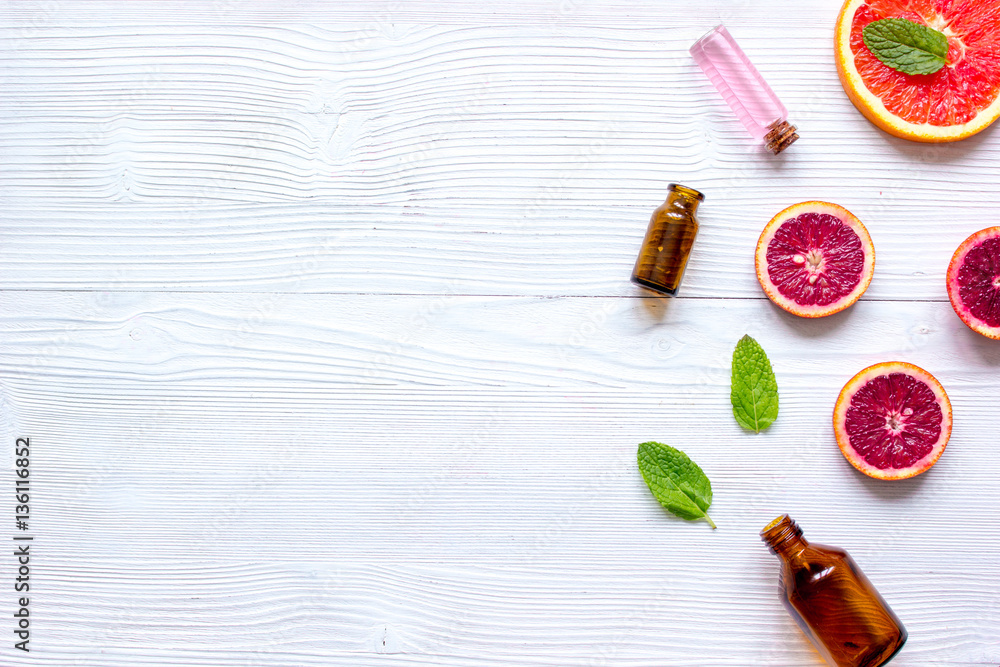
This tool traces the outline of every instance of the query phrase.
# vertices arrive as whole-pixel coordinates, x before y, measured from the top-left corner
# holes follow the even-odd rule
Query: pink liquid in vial
[[[777,154],[798,138],[794,127],[787,123],[787,110],[723,25],[719,25],[699,40],[690,49],[692,56],[752,136],[759,141],[766,141],[769,150]]]

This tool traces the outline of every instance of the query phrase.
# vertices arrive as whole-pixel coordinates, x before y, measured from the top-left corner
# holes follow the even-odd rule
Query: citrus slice
[[[947,290],[952,306],[963,322],[975,331],[989,338],[1000,340],[1000,226],[981,230],[965,240],[954,253],[947,272]]]
[[[907,362],[885,362],[863,369],[845,385],[835,405],[833,422],[836,439],[842,453],[855,468],[872,478],[892,480],[909,478],[924,472],[936,463],[945,449],[951,432],[952,414],[951,404],[941,384],[927,371]]]
[[[835,33],[835,58],[840,79],[849,98],[870,121],[883,130],[898,137],[925,142],[944,142],[964,139],[984,129],[1000,115],[1000,0],[846,0],[837,22]],[[945,66],[934,74],[910,75],[896,70],[878,60],[864,44],[863,28],[871,22],[888,18],[903,18],[943,32],[948,39],[948,52]]]
[[[843,207],[826,202],[810,201],[793,205],[778,213],[765,227],[758,240],[755,263],[758,279],[768,297],[781,308],[796,315],[810,318],[823,317],[840,311],[857,301],[867,288],[873,275],[875,254],[871,238],[862,223]]]

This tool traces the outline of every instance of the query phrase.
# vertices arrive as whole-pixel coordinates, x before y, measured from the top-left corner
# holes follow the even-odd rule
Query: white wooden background
[[[835,73],[831,42],[838,0],[574,0],[96,3],[0,2],[0,393],[5,472],[0,541],[13,537],[13,439],[32,438],[32,653],[13,650],[14,558],[0,562],[0,665],[111,666],[817,666],[822,663],[776,599],[777,564],[756,535],[774,515],[790,512],[811,538],[850,550],[904,622],[911,635],[895,666],[1000,664],[1000,414],[1000,344],[968,331],[948,305],[943,276],[953,249],[971,232],[998,223],[1000,136],[995,128],[959,144],[924,147],[878,132],[849,104]],[[882,483],[856,474],[835,446],[830,424],[835,397],[846,380],[869,363],[908,360],[934,372],[952,397],[955,427],[949,448],[932,471],[908,482]],[[763,224],[782,207],[808,198],[840,202],[865,221],[877,247],[876,275],[864,299],[842,314],[814,322],[785,315],[764,298],[753,272],[753,248]],[[686,53],[689,44],[718,22],[725,22],[787,105],[803,139],[778,160],[759,152]],[[674,180],[703,190],[702,229],[679,299],[654,298],[627,282],[649,216]],[[699,462],[714,483],[717,530],[676,519],[659,507],[636,472],[635,445],[650,438],[675,444]],[[743,333],[756,336],[773,360],[781,392],[780,419],[761,436],[741,432],[729,408],[729,354]]]

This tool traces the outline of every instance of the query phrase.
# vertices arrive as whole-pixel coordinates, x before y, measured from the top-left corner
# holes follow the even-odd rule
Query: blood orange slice
[[[951,404],[942,386],[930,373],[914,365],[903,362],[885,362],[866,368],[852,378],[841,391],[834,410],[833,423],[837,442],[843,454],[854,467],[870,477],[889,480],[909,478],[926,471],[938,461],[946,446],[951,433],[952,413]]]
[[[975,331],[990,338],[1000,340],[1000,226],[981,230],[965,240],[956,251],[950,263],[947,274],[947,289],[952,306],[963,322]]]
[[[873,275],[875,254],[870,236],[861,222],[843,207],[826,202],[810,201],[793,205],[780,212],[766,225],[758,240],[755,263],[758,279],[768,297],[776,304],[790,313],[811,318],[826,316],[840,311],[857,301],[867,288]]]
[[[847,0],[838,19],[835,34],[835,51],[838,73],[845,90],[854,105],[875,125],[895,136],[923,142],[943,142],[963,139],[984,129],[1000,115],[1000,0]],[[878,60],[864,44],[863,28],[871,22],[888,18],[903,18],[943,32],[948,37],[948,52],[945,66],[934,74],[912,75],[895,70]]]

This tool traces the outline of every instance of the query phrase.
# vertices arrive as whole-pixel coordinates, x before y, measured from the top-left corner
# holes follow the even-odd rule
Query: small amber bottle
[[[789,612],[829,664],[838,667],[877,667],[885,664],[901,649],[907,638],[906,630],[847,552],[836,548],[810,543],[802,537],[802,531],[788,515],[781,515],[759,533],[770,550],[783,561],[779,577],[780,597]]]
[[[704,195],[696,190],[677,184],[669,184],[667,201],[655,210],[651,217],[643,243],[631,277],[632,283],[669,295],[674,295],[678,288],[699,227],[695,213],[700,202],[704,200]]]

